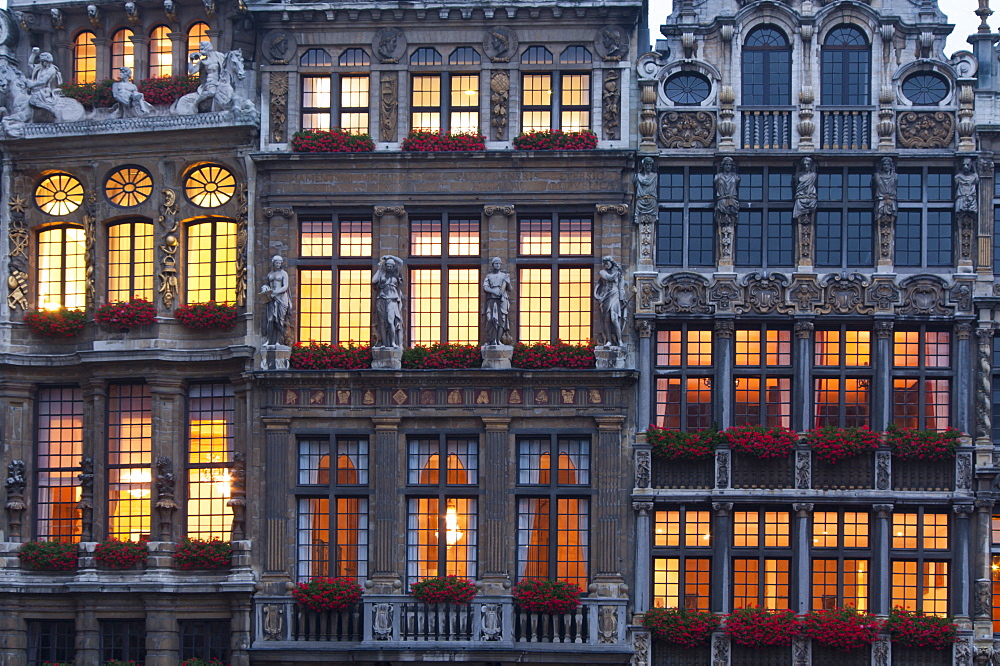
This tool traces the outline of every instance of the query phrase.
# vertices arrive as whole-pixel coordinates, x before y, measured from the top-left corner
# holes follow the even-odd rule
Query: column
[[[876,342],[874,360],[875,365],[872,392],[872,408],[871,429],[877,431],[884,431],[891,419],[891,393],[892,387],[891,380],[893,321],[889,320],[875,320],[875,327]]]
[[[82,514],[82,527],[81,542],[95,541],[95,535],[106,533],[105,506],[95,506],[95,495],[101,502],[106,495],[103,491],[106,486],[106,447],[104,437],[106,432],[107,398],[107,389],[104,380],[93,380],[83,384],[82,391],[84,407],[82,454],[82,472],[80,476],[81,498],[78,504]]]
[[[970,606],[970,591],[972,579],[970,575],[970,554],[969,545],[971,537],[971,518],[976,508],[971,504],[957,504],[952,507],[955,517],[955,528],[952,542],[954,546],[953,572],[950,579],[953,583],[950,588],[954,591],[951,602],[950,615],[967,618],[971,615]]]
[[[975,579],[974,616],[976,622],[981,624],[982,632],[976,631],[977,635],[992,636],[992,590],[991,569],[992,525],[991,516],[994,504],[993,499],[981,499],[974,502],[975,516],[973,543],[974,547],[971,556],[971,567],[970,578]]]
[[[875,513],[875,523],[872,536],[873,540],[872,544],[873,560],[871,564],[871,581],[872,587],[873,613],[879,615],[888,615],[891,609],[891,574],[889,558],[889,550],[891,531],[890,518],[893,508],[893,504],[874,504],[872,508]]]
[[[379,246],[381,255],[390,254],[400,256],[408,256],[408,242],[409,238],[408,221],[404,207],[399,205],[390,206],[374,206],[374,216],[378,221],[377,233],[379,238]]]
[[[975,425],[972,421],[972,396],[971,391],[974,380],[974,367],[972,361],[972,343],[971,339],[972,327],[971,321],[957,322],[955,329],[957,342],[956,347],[955,370],[956,368],[955,386],[953,390],[953,403],[956,407],[954,426],[966,433],[973,433]]]
[[[146,594],[141,597],[145,601],[146,621],[146,651],[145,666],[176,666],[179,661],[179,634],[176,617],[173,611],[176,605],[176,599],[170,595]]]
[[[644,613],[651,605],[651,560],[652,556],[650,540],[651,527],[650,513],[655,505],[651,502],[633,502],[632,507],[636,513],[635,524],[636,541],[635,546],[635,588],[633,592],[634,613]]]
[[[716,514],[714,523],[713,536],[713,560],[711,572],[711,601],[710,608],[713,612],[722,613],[731,613],[731,600],[729,594],[731,583],[730,547],[730,536],[732,532],[732,502],[713,502],[712,507]]]
[[[99,625],[93,610],[89,605],[94,601],[94,597],[90,595],[81,595],[77,600],[74,622],[75,634],[75,662],[85,664],[100,663],[100,644]]]
[[[252,630],[251,619],[251,597],[247,594],[233,599],[230,606],[232,615],[230,628],[231,632],[230,658],[229,662],[230,666],[249,666],[250,660],[247,648],[251,645],[253,638],[251,634]]]
[[[168,36],[171,42],[172,52],[172,68],[174,76],[187,75],[188,54],[187,49],[187,35],[183,32],[169,32]]]
[[[294,507],[289,506],[291,499],[288,489],[294,485],[288,474],[288,459],[295,456],[290,431],[290,419],[266,417],[261,419],[264,429],[266,475],[261,477],[264,487],[264,500],[263,515],[265,523],[264,538],[266,556],[262,582],[267,581],[274,593],[283,594],[283,583],[289,576],[288,565],[294,561],[294,535],[288,536],[289,516],[295,516]]]
[[[734,321],[730,319],[721,319],[715,321],[714,334],[714,343],[717,361],[716,366],[716,382],[713,388],[714,398],[718,406],[715,414],[720,430],[733,426],[733,371],[734,355],[732,343],[734,332]]]
[[[106,78],[110,78],[111,56],[111,40],[107,38],[96,37],[91,40],[95,46],[96,50],[96,81],[100,81]]]
[[[615,415],[594,417],[598,427],[598,441],[592,455],[591,473],[597,493],[591,508],[591,513],[596,527],[594,531],[592,559],[594,570],[592,589],[596,586],[596,596],[612,597],[625,596],[621,588],[624,583],[624,571],[622,534],[628,534],[627,523],[628,517],[623,510],[621,489],[624,485],[623,439],[622,427],[625,420],[624,416]]]
[[[653,420],[654,416],[651,410],[652,376],[653,359],[652,354],[651,335],[653,331],[653,323],[649,320],[636,320],[635,325],[639,340],[637,361],[639,373],[638,395],[636,421],[639,432],[646,432],[649,423]]]
[[[4,635],[4,640],[0,642],[0,664],[21,664],[27,662],[27,634],[24,619],[24,610],[21,603],[24,595],[8,595],[4,605],[4,612],[0,614],[0,634]]]
[[[138,81],[149,77],[149,37],[141,32],[142,28],[140,27],[140,32],[135,32],[130,39],[133,45],[133,58],[134,62],[133,71],[133,81]]]
[[[371,459],[374,496],[373,519],[374,524],[371,559],[373,563],[372,590],[374,594],[397,594],[401,588],[399,565],[399,536],[404,526],[398,523],[398,490],[400,482],[398,468],[399,436],[398,430],[400,419],[391,417],[372,418],[375,428],[375,438]]]
[[[793,385],[792,429],[798,432],[803,432],[810,429],[811,425],[812,391],[811,376],[813,337],[814,325],[813,321],[800,320],[795,322],[794,328],[795,334],[795,374]]]
[[[994,330],[991,322],[980,322],[980,326],[976,330],[977,343],[976,347],[975,400],[976,404],[975,413],[975,429],[973,433],[977,454],[976,466],[991,467],[992,463],[992,347]]]
[[[797,574],[798,583],[797,590],[797,613],[804,614],[810,610],[811,593],[810,550],[810,536],[811,532],[809,523],[810,516],[814,508],[813,503],[795,503],[792,508],[796,513],[796,541],[792,565]]]
[[[479,512],[482,517],[479,542],[482,571],[480,577],[483,583],[482,593],[486,595],[504,594],[510,585],[512,543],[515,521],[513,516],[511,496],[508,490],[513,483],[510,473],[510,456],[509,431],[510,419],[506,417],[482,417],[486,432],[481,450],[480,480],[483,493],[480,498]]]
[[[183,380],[171,378],[154,378],[149,381],[151,396],[152,426],[152,456],[156,469],[157,482],[165,484],[159,490],[154,506],[157,514],[153,516],[158,525],[151,524],[151,535],[154,541],[167,542],[177,542],[183,532],[183,520],[178,519],[186,514],[183,508],[186,495],[186,429],[184,404],[185,388]],[[151,551],[156,552],[156,547],[151,545]]]

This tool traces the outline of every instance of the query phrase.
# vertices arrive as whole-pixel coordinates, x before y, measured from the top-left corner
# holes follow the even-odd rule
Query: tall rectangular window
[[[151,395],[149,387],[143,384],[126,384],[110,386],[108,402],[108,450],[107,454],[108,502],[108,536],[115,539],[136,541],[150,537],[151,494],[152,488],[152,428]]]
[[[319,577],[344,577],[363,579],[367,576],[368,550],[368,507],[369,443],[366,437],[317,437],[298,440],[298,579],[303,580]]]
[[[32,666],[47,664],[54,664],[73,663],[75,654],[75,625],[74,620],[32,619],[25,620],[27,637],[27,651],[28,663]]]
[[[232,304],[236,302],[237,246],[237,227],[235,223],[216,220],[188,225],[187,264],[187,303],[199,303],[213,301]]]
[[[658,426],[673,430],[692,431],[707,429],[713,423],[712,400],[712,378],[713,372],[712,331],[694,328],[685,325],[678,329],[661,330],[657,332],[656,345],[656,405],[655,422]]]
[[[232,637],[230,620],[212,620],[198,619],[196,620],[178,620],[181,660],[195,659],[214,660],[224,663],[228,662],[230,657],[229,647]]]
[[[411,128],[415,131],[420,130],[424,131],[437,132],[441,131],[441,75],[414,75],[412,81],[412,115]]]
[[[125,663],[132,662],[140,664],[145,660],[146,652],[145,646],[146,638],[145,619],[114,619],[112,620],[99,620],[101,648],[101,664],[114,660]]]
[[[81,389],[73,387],[40,389],[37,395],[37,454],[36,463],[37,493],[35,535],[40,540],[70,542],[78,542],[82,532],[81,508],[77,505],[82,495],[77,476],[80,470],[83,436],[83,401]]]
[[[714,196],[713,173],[710,169],[689,167],[661,170],[659,174],[658,201],[660,209],[657,230],[657,265],[700,267],[715,266]]]
[[[870,422],[870,394],[872,365],[871,361],[872,349],[871,331],[859,329],[852,326],[843,326],[836,329],[817,330],[815,334],[814,355],[814,427],[834,426],[841,427],[855,427],[868,426]]]
[[[533,131],[547,131],[552,129],[552,73],[525,73],[522,78],[522,131],[526,133]]]
[[[739,266],[763,268],[794,265],[792,205],[793,200],[792,185],[793,174],[789,169],[751,169],[741,175],[739,198],[741,205],[735,240],[735,264]]]
[[[562,73],[561,80],[560,127],[563,131],[576,132],[590,128],[590,74],[584,73]]]
[[[812,530],[812,610],[852,607],[862,611],[868,610],[870,561],[871,554],[869,543],[870,517],[867,512],[818,510],[813,513]]]
[[[815,257],[817,266],[842,268],[851,267],[870,267],[873,263],[873,204],[870,172],[858,169],[822,170],[818,175],[817,184],[820,206],[816,214],[815,241]]]
[[[366,74],[302,76],[301,130],[330,130],[333,126],[354,134],[369,134],[370,100],[370,77]]]
[[[370,75],[364,75],[345,75],[340,77],[340,94],[339,125],[342,129],[354,134],[369,134],[370,102]]]
[[[172,43],[169,36],[170,28],[164,24],[154,28],[150,34],[149,43],[149,72],[150,78],[158,78],[172,76],[173,69]]]
[[[894,513],[892,517],[892,536],[890,544],[891,594],[893,606],[945,617],[948,613],[950,553],[949,517],[947,513],[932,513],[921,508],[911,512]]]
[[[735,409],[734,416],[736,425],[753,425],[790,427],[792,382],[791,371],[791,330],[763,326],[756,329],[737,329],[735,333]]]
[[[108,228],[108,303],[129,301],[134,297],[153,301],[153,224],[145,222],[134,221],[115,224]]]
[[[475,74],[452,74],[450,78],[449,130],[453,133],[478,133],[480,128],[479,121],[479,76]]]
[[[653,542],[654,549],[653,568],[653,606],[708,611],[710,603],[710,580],[712,559],[711,522],[711,511],[681,506],[675,509],[657,510],[655,514]]]
[[[41,230],[38,235],[38,307],[43,310],[64,307],[70,309],[81,309],[85,307],[85,244],[84,229],[74,226],[63,226]]]
[[[775,610],[788,610],[792,589],[790,575],[792,531],[788,511],[736,511],[733,515],[733,607],[738,609],[754,606]]]
[[[924,167],[900,169],[898,175],[898,190],[899,210],[896,222],[895,265],[903,267],[945,267],[953,265],[953,202],[952,185],[953,175],[949,169]]]
[[[548,131],[552,129],[560,129],[567,132],[574,132],[589,129],[591,122],[591,76],[589,72],[527,72],[522,75],[522,131],[526,133],[533,131]]]
[[[226,504],[231,494],[230,466],[234,449],[234,400],[231,386],[227,384],[195,384],[188,389],[188,478],[187,535],[191,538],[228,540],[232,519],[232,511]]]
[[[900,427],[945,430],[950,424],[951,386],[951,334],[946,331],[929,330],[923,327],[917,330],[894,331],[892,383],[893,422]]]
[[[303,76],[302,81],[302,115],[301,130],[329,130],[331,126],[331,76]]]

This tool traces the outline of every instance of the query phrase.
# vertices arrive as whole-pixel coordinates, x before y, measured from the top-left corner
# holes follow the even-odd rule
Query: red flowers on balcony
[[[173,556],[174,562],[177,568],[182,570],[203,569],[218,569],[230,566],[232,553],[231,543],[215,539],[206,541],[197,539],[185,539],[178,546]]]
[[[800,630],[800,622],[792,610],[769,610],[757,607],[750,607],[733,611],[726,619],[724,630],[736,644],[756,648],[790,645]]]
[[[154,323],[156,318],[156,307],[150,302],[140,298],[134,298],[126,302],[120,302],[110,303],[102,306],[95,312],[95,321],[112,330],[122,332],[126,332],[133,328]]]
[[[788,457],[792,452],[797,441],[796,433],[784,427],[769,427],[750,425],[731,427],[722,432],[723,441],[728,443],[730,448],[737,453],[763,459]]]
[[[646,432],[646,440],[651,445],[653,455],[659,459],[670,460],[704,460],[712,457],[720,436],[719,432],[715,430],[710,430],[695,432],[684,432],[665,429],[650,425]]]
[[[63,308],[52,310],[39,310],[25,312],[23,321],[32,332],[43,337],[67,338],[75,336],[81,332],[85,324],[85,313],[81,310],[72,310]]]
[[[338,127],[331,130],[304,130],[296,132],[293,136],[291,144],[294,152],[321,153],[344,152],[349,153],[374,151],[375,147],[373,140],[368,134],[353,134]]]
[[[110,540],[97,544],[94,551],[94,559],[99,566],[109,569],[127,569],[146,559],[148,552],[148,547],[144,540],[139,542],[110,539]]]
[[[485,150],[485,136],[479,133],[463,133],[437,132],[414,130],[402,142],[402,150],[410,152],[442,152],[465,151],[480,151]]]
[[[516,584],[511,591],[516,605],[523,611],[556,614],[573,612],[579,605],[579,598],[582,592],[579,586],[567,581],[553,580],[525,579]]]
[[[957,629],[955,624],[951,619],[930,615],[917,611],[908,611],[898,607],[892,609],[888,619],[885,624],[885,628],[891,636],[891,641],[902,646],[943,650],[947,648],[957,641]]]
[[[521,134],[514,138],[513,147],[519,150],[589,150],[597,147],[598,139],[596,134],[588,129],[576,132],[565,132],[553,128],[552,130],[542,131],[533,130],[529,132]]]
[[[808,431],[805,436],[805,443],[811,447],[816,458],[830,464],[834,464],[849,458],[873,452],[880,445],[881,441],[879,434],[870,430],[866,427],[854,428],[840,428],[833,426],[826,426]]]
[[[930,430],[922,430],[903,428],[890,424],[886,432],[886,441],[892,450],[894,458],[901,460],[916,460],[933,461],[954,459],[961,434],[958,430],[950,428],[942,432]]]
[[[363,590],[356,580],[349,578],[331,578],[319,577],[298,584],[292,591],[292,595],[296,602],[309,609],[317,612],[338,611],[361,601]]]
[[[178,306],[174,311],[174,317],[185,327],[196,330],[216,330],[227,331],[233,328],[237,322],[238,314],[238,306],[210,301],[203,303],[198,303]]]
[[[811,638],[821,644],[841,651],[848,652],[860,649],[872,644],[883,627],[883,623],[876,618],[853,608],[813,610],[802,618],[802,635]]]
[[[410,584],[410,593],[419,601],[430,604],[443,603],[468,604],[473,600],[477,591],[475,585],[466,579],[451,575],[442,577],[430,578]]]
[[[58,541],[33,541],[22,544],[18,553],[18,557],[22,566],[30,570],[43,571],[71,571],[76,569],[78,564],[78,544]]]
[[[645,614],[643,621],[644,626],[649,629],[655,639],[680,645],[686,648],[693,648],[708,644],[712,633],[721,625],[721,617],[711,612],[687,610],[687,609],[650,608]]]

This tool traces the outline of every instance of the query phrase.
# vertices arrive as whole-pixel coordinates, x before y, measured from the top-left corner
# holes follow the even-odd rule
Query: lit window
[[[412,127],[414,131],[420,130],[424,131],[437,132],[442,129],[440,108],[441,102],[441,75],[414,75],[412,83]]]
[[[523,98],[522,103],[522,131],[526,133],[533,131],[549,131],[552,127],[552,74],[531,74],[525,73],[522,79]]]
[[[711,547],[711,536],[710,532],[711,514],[708,510],[698,510],[656,511],[654,525],[654,547]]]
[[[153,186],[152,179],[145,170],[137,167],[123,167],[115,171],[110,175],[105,183],[105,194],[114,205],[122,207],[131,207],[139,205],[146,201],[152,192]]]
[[[302,80],[302,116],[301,129],[306,130],[329,130],[331,126],[330,121],[331,95],[331,80],[329,76],[304,76]]]
[[[737,329],[735,333],[735,364],[737,368],[735,382],[735,424],[790,427],[791,413],[791,330],[763,327],[759,329]],[[754,374],[743,374],[752,368]]]
[[[192,538],[229,540],[233,512],[226,504],[231,494],[230,464],[232,459],[234,440],[234,410],[232,388],[226,384],[201,384],[190,387],[188,399],[188,476],[187,537]]]
[[[151,390],[145,385],[133,384],[129,385],[112,385],[109,390],[108,415],[108,536],[115,539],[136,541],[150,538],[150,515],[152,480],[151,460],[152,442]]]
[[[368,482],[368,440],[363,438],[320,438],[299,441],[299,486],[308,486],[302,489],[302,494],[323,491],[323,495],[298,497],[298,579],[303,580],[319,577],[345,577],[363,579],[367,576],[368,530],[368,492],[364,487]],[[336,464],[332,469],[331,446],[335,446]]]
[[[452,133],[479,133],[479,76],[474,74],[457,74],[450,77],[450,92],[451,90],[449,129]]]
[[[73,309],[83,309],[85,305],[86,274],[85,267],[85,232],[81,227],[65,225],[65,226],[45,228],[38,233],[38,308],[45,310],[58,309],[62,307]]]
[[[340,269],[339,274],[338,305],[338,343],[345,344],[353,342],[357,344],[369,344],[371,339],[371,283],[372,275],[370,269]]]
[[[660,369],[656,381],[656,406],[655,421],[658,426],[673,430],[691,431],[704,430],[712,425],[712,377],[706,375],[712,368],[712,331],[706,330],[689,329],[685,326],[681,329],[657,331],[656,366]]]
[[[734,582],[733,605],[734,609],[753,607],[761,607],[771,610],[789,610],[790,576],[790,559],[761,558],[759,559],[733,559],[733,578]]]
[[[369,130],[369,92],[370,80],[368,75],[354,75],[350,76],[342,76],[340,80],[340,120],[339,127],[354,134],[367,134]]]
[[[561,86],[560,127],[563,131],[574,132],[589,129],[590,125],[590,74],[563,74],[561,78]]]
[[[85,31],[78,34],[74,41],[73,52],[73,81],[77,84],[96,82],[96,70],[97,66],[96,47],[93,42],[95,36],[93,32]]]
[[[680,507],[672,510],[659,510],[655,512],[653,546],[654,550],[652,592],[654,607],[679,608],[709,611],[711,563],[711,513],[706,510],[697,510]]]
[[[78,179],[66,173],[53,173],[42,180],[35,190],[35,200],[40,209],[49,215],[60,216],[66,215],[78,209],[83,202],[84,188]]]
[[[890,547],[891,569],[891,589],[892,605],[941,616],[948,615],[949,562],[951,545],[949,535],[948,514],[926,512],[921,507],[915,511],[903,513],[894,513],[892,517],[892,535]]]
[[[81,489],[77,478],[83,446],[83,399],[81,389],[68,387],[43,389],[37,394],[37,454],[36,463],[37,489],[35,534],[39,540],[71,542],[78,542],[82,533],[81,509],[78,504],[81,497]]]
[[[812,609],[817,610],[852,607],[860,611],[868,611],[869,575],[870,568],[868,559],[812,559]]]
[[[123,302],[136,297],[152,302],[153,298],[153,224],[145,221],[129,221],[115,224],[108,228],[108,303]]]
[[[339,107],[334,110],[333,99],[333,92],[334,79],[330,76],[303,76],[302,81],[302,130],[326,130],[337,127],[354,134],[367,134],[369,130],[370,78],[366,75],[341,75],[337,77],[339,81]],[[331,112],[334,112],[334,121],[331,121]]]
[[[946,331],[937,331],[923,329],[911,331],[894,331],[892,394],[893,422],[900,427],[943,430],[949,427],[951,395],[951,374],[950,333]]]
[[[187,303],[196,303],[212,301],[222,303],[234,303],[236,298],[236,223],[216,220],[191,224],[187,229]]]
[[[224,167],[212,164],[208,164],[192,170],[185,179],[185,191],[188,198],[194,205],[204,208],[215,208],[228,202],[235,192],[236,186],[235,179],[232,173]]]
[[[369,56],[363,49],[355,48],[351,48],[345,50],[341,55],[338,62],[340,66],[347,67],[354,67],[367,66],[371,65]]]
[[[859,427],[869,425],[870,412],[871,362],[871,331],[843,327],[835,330],[820,330],[815,332],[814,373],[814,394],[815,426]]]
[[[192,25],[188,31],[187,36],[187,48],[189,54],[199,52],[201,41],[211,41],[209,35],[209,25],[203,22],[199,22]]]
[[[169,27],[162,25],[154,28],[150,34],[149,47],[149,72],[151,78],[170,77],[173,73],[172,43],[169,36],[170,31]]]
[[[115,80],[120,80],[120,75],[119,68],[124,67],[134,69],[134,46],[131,38],[135,35],[131,29],[121,29],[114,33],[111,43],[111,77]]]
[[[944,617],[948,615],[948,587],[949,563],[937,561],[922,561],[892,560],[891,567],[892,605],[913,611],[918,610],[928,614]]]

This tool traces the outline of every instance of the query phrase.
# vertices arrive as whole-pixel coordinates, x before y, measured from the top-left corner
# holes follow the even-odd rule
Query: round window
[[[205,208],[212,208],[220,206],[228,202],[235,192],[235,179],[232,173],[224,167],[212,163],[198,167],[190,172],[185,181],[185,190],[187,197],[194,205]]]
[[[699,74],[688,72],[680,72],[669,77],[664,84],[664,91],[668,99],[677,105],[698,105],[708,98],[711,86],[707,78]]]
[[[906,78],[902,85],[902,91],[905,97],[915,105],[936,105],[946,98],[949,91],[949,85],[946,79],[940,75],[932,72],[918,72]]]
[[[122,167],[111,174],[105,182],[105,194],[114,205],[122,207],[130,207],[139,205],[146,201],[152,192],[152,179],[146,171],[137,167]]]
[[[77,210],[83,201],[84,189],[79,180],[70,174],[60,172],[49,175],[37,186],[35,193],[35,200],[40,209],[46,213],[55,216],[62,216]]]

